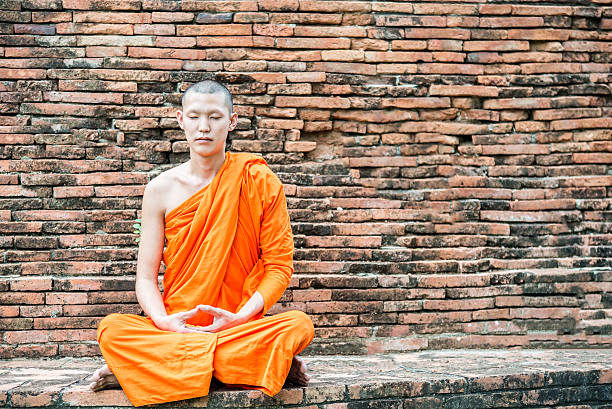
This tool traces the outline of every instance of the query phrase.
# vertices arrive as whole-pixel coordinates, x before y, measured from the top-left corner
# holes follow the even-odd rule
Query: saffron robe
[[[309,345],[314,335],[312,321],[301,311],[291,311],[267,317],[262,317],[280,297],[288,285],[293,271],[293,239],[282,185],[263,159],[255,155],[244,153],[226,153],[224,164],[210,183],[165,216],[166,248],[162,256],[165,265],[163,301],[168,314],[190,310],[199,304],[210,305],[237,313],[257,290],[264,298],[263,310],[247,323],[216,333],[176,333],[158,329],[150,318],[131,314],[111,314],[103,319],[98,328],[98,340],[104,359],[132,403],[136,406],[173,401],[207,395],[212,376],[225,383],[261,390],[271,397],[279,392],[289,371],[293,357]],[[200,312],[186,322],[192,325],[207,326],[214,320],[211,315]]]

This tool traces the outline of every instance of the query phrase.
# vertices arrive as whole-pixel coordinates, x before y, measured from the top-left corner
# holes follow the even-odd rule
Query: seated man
[[[98,329],[98,340],[106,364],[93,375],[92,391],[121,386],[132,403],[136,406],[173,401],[207,395],[213,377],[224,383],[262,391],[271,397],[279,392],[286,381],[305,386],[309,379],[303,361],[296,357],[313,339],[314,329],[310,318],[302,312],[294,311],[263,317],[288,286],[293,270],[293,239],[282,184],[263,159],[253,154],[225,152],[227,134],[237,125],[237,114],[233,111],[232,96],[226,87],[214,81],[203,81],[188,88],[182,97],[182,110],[177,111],[178,123],[185,133],[190,150],[190,160],[161,174],[148,184],[143,195],[141,234],[137,264],[136,296],[147,317],[130,314],[111,314],[102,320]],[[163,297],[159,291],[157,277],[162,256],[165,266]]]

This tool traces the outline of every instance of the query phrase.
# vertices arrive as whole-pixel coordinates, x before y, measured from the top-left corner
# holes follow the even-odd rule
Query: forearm
[[[140,280],[136,279],[136,295],[139,303],[144,312],[156,323],[163,317],[167,317],[167,312],[166,312],[162,297],[157,284],[150,280]]]
[[[242,323],[247,322],[253,317],[261,312],[264,306],[264,300],[262,295],[256,290],[254,293],[241,309],[237,312],[239,319]]]
[[[282,296],[290,282],[293,270],[289,257],[284,264],[279,264],[270,263],[267,267],[263,267],[266,271],[264,276],[256,290],[261,294],[264,301],[263,313],[265,314]]]

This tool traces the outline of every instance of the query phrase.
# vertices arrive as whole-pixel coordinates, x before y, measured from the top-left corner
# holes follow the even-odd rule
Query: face
[[[190,147],[191,155],[196,154],[205,157],[223,156],[228,132],[234,129],[237,123],[237,113],[230,114],[226,105],[224,95],[220,93],[206,94],[192,92],[187,96],[182,110],[177,111],[177,119],[180,127],[184,130],[187,141]]]

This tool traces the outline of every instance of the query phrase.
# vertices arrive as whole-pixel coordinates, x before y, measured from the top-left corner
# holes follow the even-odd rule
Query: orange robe
[[[309,345],[314,333],[312,322],[302,311],[291,311],[267,317],[262,317],[280,297],[288,285],[293,271],[293,239],[282,185],[263,159],[251,154],[226,153],[225,162],[211,183],[171,211],[165,218],[166,248],[162,256],[165,265],[163,301],[168,314],[189,310],[202,303],[237,312],[257,290],[264,298],[264,309],[249,322],[217,333],[176,333],[157,329],[150,318],[131,314],[111,314],[103,319],[98,328],[98,340],[104,358],[130,400],[136,406],[167,402],[207,395],[213,375],[222,382],[261,390],[271,397],[279,392],[289,371],[293,357]],[[212,322],[212,316],[200,313],[189,320],[189,324],[205,326]]]

